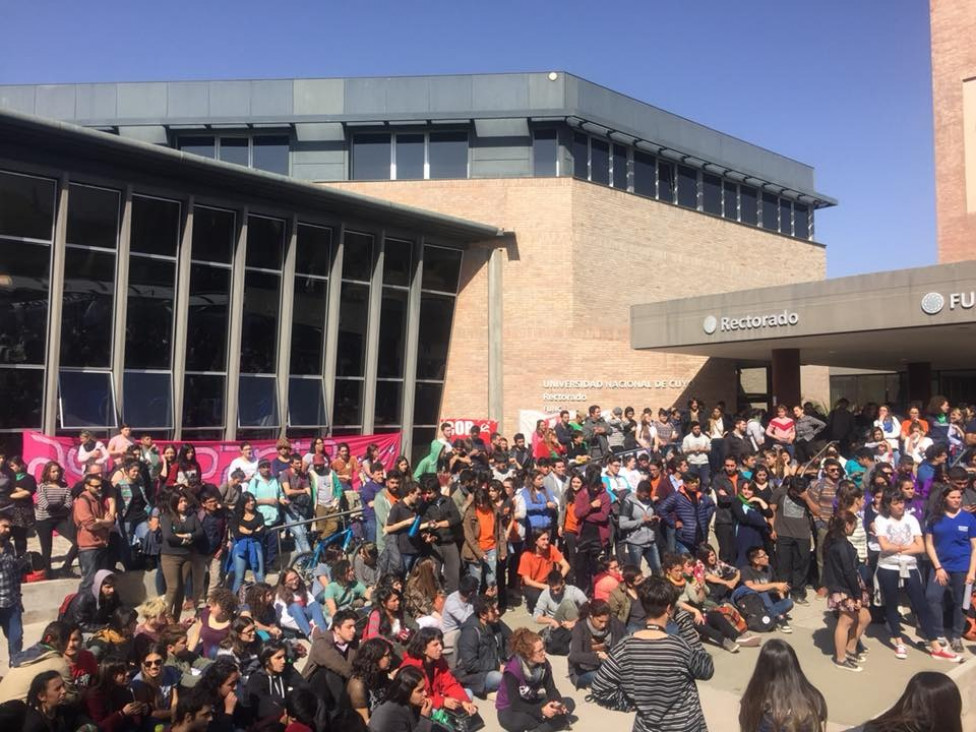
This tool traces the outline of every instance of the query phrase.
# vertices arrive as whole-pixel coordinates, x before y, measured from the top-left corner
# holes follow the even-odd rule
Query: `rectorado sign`
[[[797,325],[799,321],[798,313],[785,310],[779,313],[775,313],[759,315],[747,315],[740,317],[728,317],[724,316],[718,317],[712,315],[706,316],[703,322],[703,329],[706,334],[710,335],[716,332],[728,332],[776,327],[788,327]]]

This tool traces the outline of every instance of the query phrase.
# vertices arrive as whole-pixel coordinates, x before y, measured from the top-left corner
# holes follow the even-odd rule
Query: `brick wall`
[[[976,78],[976,4],[971,0],[933,0],[930,5],[936,188],[937,236],[940,263],[976,259],[976,207],[967,204],[967,171],[965,151],[966,125],[969,129],[969,146],[976,145],[976,109],[964,116],[963,105],[964,80]],[[969,187],[976,187],[976,150],[970,150]],[[976,197],[976,191],[969,191],[970,202]]]
[[[824,278],[826,251],[821,247],[569,178],[528,179],[403,182],[349,182],[330,185],[499,226],[516,234],[506,251],[503,269],[503,319],[504,433],[517,430],[518,409],[584,408],[594,402],[608,410],[615,406],[669,406],[696,394],[711,404],[720,399],[734,407],[736,385],[731,362],[684,355],[631,350],[629,340],[629,307],[636,303]],[[487,415],[487,253],[477,248],[466,256],[452,338],[442,413],[462,417],[479,417]],[[549,379],[666,382],[650,388],[545,389],[542,381]],[[544,392],[586,394],[585,401],[554,402],[542,399]],[[809,370],[811,386],[826,393],[825,369]]]

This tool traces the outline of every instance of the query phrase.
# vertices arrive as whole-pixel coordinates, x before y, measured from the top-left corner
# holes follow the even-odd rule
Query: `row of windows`
[[[290,139],[288,135],[275,134],[271,135],[206,135],[180,136],[177,141],[177,147],[182,151],[221,161],[284,175],[289,175],[289,159]]]
[[[231,372],[240,371],[238,427],[269,428],[280,425],[321,427],[327,424],[322,387],[329,283],[335,249],[331,227],[302,222],[296,230],[295,272],[290,324],[282,308],[282,267],[290,238],[286,220],[253,214],[243,222],[238,211],[198,205],[193,208],[185,354],[174,354],[178,266],[183,223],[182,201],[136,194],[132,197],[124,332],[113,336],[123,273],[117,263],[122,211],[120,190],[74,183],[69,188],[62,319],[60,325],[59,422],[62,429],[113,426],[120,410],[122,419],[136,427],[169,430],[173,425],[172,366],[179,357],[186,369],[182,410],[184,429],[218,432],[224,428],[227,383]],[[380,244],[370,233],[346,231],[340,300],[333,424],[351,429],[370,423],[391,428],[400,426],[404,383],[406,313],[415,266],[413,241],[385,239],[381,308],[371,313],[369,293]],[[0,391],[12,396],[0,402],[0,428],[39,428],[43,401],[56,187],[54,180],[0,171]],[[420,356],[413,379],[443,379],[461,255],[457,250],[427,245],[424,250],[421,299]],[[378,349],[375,414],[363,415],[369,318],[377,317]],[[236,319],[232,311],[232,263],[242,223],[247,223],[242,312]],[[278,344],[286,327],[291,327],[287,411],[283,418],[277,400]],[[233,320],[241,321],[239,358],[231,369],[228,336]],[[112,354],[123,350],[121,410],[117,409]],[[414,418],[436,422],[438,405],[418,400]]]
[[[352,137],[350,179],[357,180],[465,179],[469,176],[468,159],[469,135],[464,131],[440,132],[376,133],[357,134]]]
[[[684,165],[663,159],[605,139],[578,132],[573,135],[574,177],[623,190],[669,203],[802,239],[810,239],[812,235],[812,207],[768,192]],[[537,131],[533,141],[535,159],[545,156],[544,166],[551,170],[552,141],[548,133],[540,138]]]

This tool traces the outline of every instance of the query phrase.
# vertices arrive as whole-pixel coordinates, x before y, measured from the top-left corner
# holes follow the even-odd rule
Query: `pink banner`
[[[38,477],[46,462],[53,460],[61,464],[66,470],[65,477],[69,484],[81,479],[83,466],[76,459],[78,443],[76,439],[68,437],[53,437],[36,431],[24,431],[22,457],[27,461],[29,473]],[[205,441],[193,441],[204,482],[218,484],[224,481],[230,464],[240,453],[239,442]],[[352,455],[360,460],[369,444],[374,443],[379,447],[379,460],[389,469],[400,452],[401,432],[377,435],[345,436],[337,438],[324,438],[328,454],[334,458],[337,452],[336,446],[341,443],[348,444]],[[277,455],[275,445],[277,440],[250,440],[256,456],[272,459]],[[293,450],[304,455],[308,450],[310,438],[291,439]],[[166,446],[171,444],[178,450],[182,442],[156,441],[160,454]]]

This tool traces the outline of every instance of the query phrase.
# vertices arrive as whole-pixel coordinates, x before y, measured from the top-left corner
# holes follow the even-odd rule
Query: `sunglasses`
[[[161,658],[160,660],[146,661],[143,662],[143,666],[151,668],[159,667],[163,665],[163,661]]]

